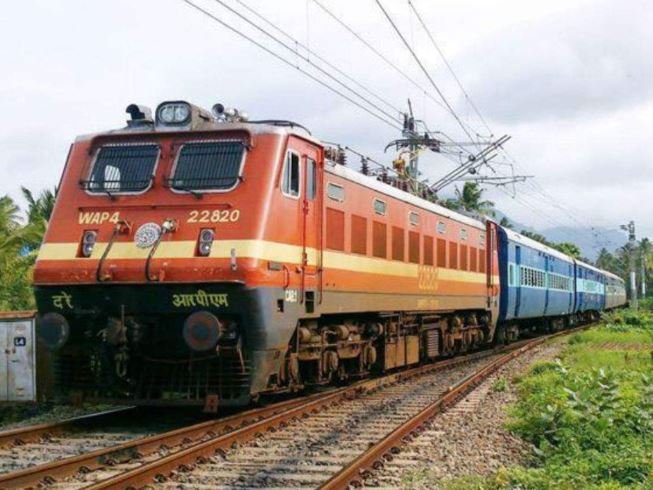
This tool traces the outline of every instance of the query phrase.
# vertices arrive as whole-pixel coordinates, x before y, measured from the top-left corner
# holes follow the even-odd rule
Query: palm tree
[[[477,182],[465,182],[462,191],[457,187],[455,188],[456,198],[447,200],[445,206],[451,209],[462,210],[469,212],[492,216],[494,215],[494,202],[487,200],[483,200],[482,197],[484,190]]]
[[[514,228],[514,226],[510,220],[505,216],[503,216],[500,221],[499,224],[501,227],[510,229]]]
[[[30,250],[34,250],[39,248],[46,230],[48,222],[52,213],[58,189],[56,187],[52,190],[48,189],[41,191],[36,199],[32,192],[24,187],[20,187],[23,195],[28,204],[27,214],[28,220],[28,224],[22,229],[22,238],[26,247]]]

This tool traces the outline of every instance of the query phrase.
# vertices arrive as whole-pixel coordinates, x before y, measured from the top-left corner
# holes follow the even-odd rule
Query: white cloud
[[[0,67],[0,102],[3,112],[0,122],[0,193],[18,197],[20,184],[36,190],[57,184],[69,145],[76,135],[124,125],[126,104],[134,102],[155,106],[164,99],[186,99],[208,107],[219,101],[245,108],[253,118],[289,118],[308,126],[318,138],[337,140],[389,161],[382,149],[396,134],[389,128],[177,0],[118,0],[107,2],[31,0],[7,5],[0,20]],[[642,205],[653,192],[653,160],[647,133],[653,120],[651,51],[653,40],[648,28],[652,14],[645,1],[600,2],[555,0],[549,2],[446,0],[437,3],[414,0],[457,72],[496,133],[514,135],[509,145],[525,173],[535,174],[547,191],[589,224],[620,223],[635,218],[643,231],[653,236],[653,221]],[[303,0],[267,1],[247,0],[265,16],[401,109],[410,96],[419,117],[427,119],[432,129],[441,129],[459,140],[464,136],[451,117],[389,68],[312,4]],[[322,0],[423,86],[429,86],[372,1]],[[479,126],[404,1],[385,0],[385,4],[460,113]],[[519,197],[538,213],[492,189],[489,194],[511,217],[545,227],[548,219],[569,224],[570,216],[532,195],[529,185]],[[423,169],[430,178],[448,171],[452,164],[442,159],[425,158]],[[244,22],[224,13],[214,1],[197,0],[240,29]]]

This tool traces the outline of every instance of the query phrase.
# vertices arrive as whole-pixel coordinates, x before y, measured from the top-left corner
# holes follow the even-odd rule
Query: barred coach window
[[[213,142],[197,142],[184,144],[179,153],[173,176],[169,181],[170,186],[175,190],[188,191],[214,190],[219,191],[230,190],[237,185],[240,175],[240,170],[246,145],[239,141],[215,141]]]
[[[158,158],[159,150],[158,146],[154,144],[145,144],[143,145],[106,145],[101,147],[97,153],[89,179],[81,181],[82,187],[90,192],[101,193],[132,193],[145,191],[151,184],[155,166]]]

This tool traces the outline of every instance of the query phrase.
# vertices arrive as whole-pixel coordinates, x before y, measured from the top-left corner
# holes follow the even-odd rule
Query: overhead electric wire
[[[450,113],[453,116],[470,140],[474,139],[462,121],[437,85],[428,71],[425,67],[422,62],[399,29],[389,14],[383,6],[380,0],[375,0],[378,6],[401,40],[433,87],[440,97]]]
[[[384,123],[398,130],[402,130],[402,127],[374,112],[346,94],[328,84],[323,80],[317,77],[295,64],[285,58],[251,37],[232,26],[215,15],[190,0],[180,0],[224,27],[255,45],[259,48],[286,64],[296,69],[309,78],[353,104]]]
[[[355,79],[343,70],[334,65],[323,57],[289,34],[270,20],[265,17],[248,5],[242,0],[236,0],[241,6],[259,19],[264,22],[292,42],[296,45],[300,47],[330,68],[337,72],[342,76],[346,78],[363,90],[393,110],[397,113],[401,113],[403,111],[387,100],[374,92],[370,89]]]
[[[282,41],[278,38],[248,18],[243,14],[227,4],[222,0],[213,0],[217,3],[274,41],[292,53],[300,57],[316,69],[321,73],[352,93],[381,113],[394,120],[399,123],[402,121],[397,116],[390,114],[380,107],[366,98],[339,79],[318,65],[314,63],[306,56],[302,56],[292,47]],[[401,111],[397,109],[396,112],[400,113]]]
[[[321,2],[321,0],[312,0],[314,4],[318,7],[338,24],[353,36],[396,72],[403,78],[420,91],[434,103],[445,111],[449,112],[449,109],[428,90],[408,75],[398,66],[376,48],[360,34]],[[483,143],[477,143],[478,146]]]
[[[494,133],[491,129],[488,124],[467,92],[443,52],[440,48],[430,30],[424,21],[411,0],[407,0],[410,7],[436,50],[467,100],[474,111],[490,134],[493,135]]]

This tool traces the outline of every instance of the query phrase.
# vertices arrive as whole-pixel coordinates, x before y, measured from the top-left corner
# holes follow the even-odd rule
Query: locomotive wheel
[[[377,352],[375,347],[368,344],[364,348],[362,355],[364,367],[368,369],[376,363],[377,357]]]
[[[500,345],[502,344],[506,344],[507,342],[506,329],[504,325],[500,325],[502,326],[498,326],[496,331],[495,338],[496,343]]]
[[[339,359],[338,354],[334,351],[329,350],[324,352],[323,357],[323,371],[325,375],[332,373],[337,371],[339,363]]]

